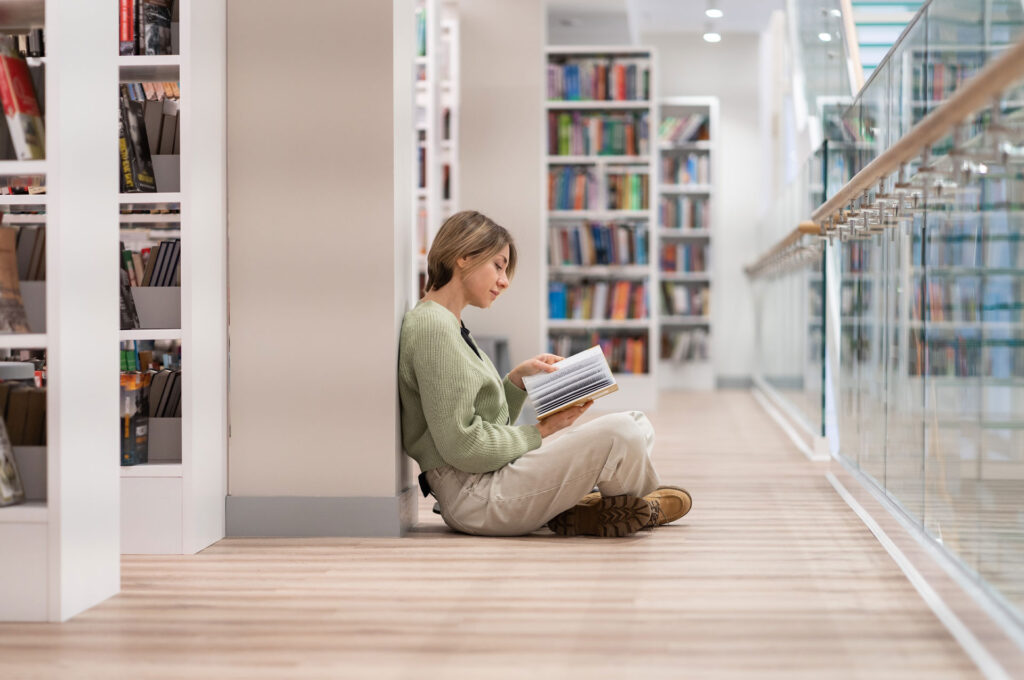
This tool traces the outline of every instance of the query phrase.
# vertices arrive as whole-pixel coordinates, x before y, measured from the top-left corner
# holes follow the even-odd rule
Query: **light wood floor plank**
[[[836,494],[817,467],[801,455],[745,392],[668,395],[652,418],[658,435],[656,461],[666,483],[681,483],[695,495],[694,511],[679,523],[625,539],[558,538],[545,534],[509,539],[476,538],[450,533],[423,501],[420,526],[405,539],[230,539],[192,557],[126,557],[123,561],[123,593],[64,625],[0,625],[0,667],[9,678],[551,678],[642,677],[650,672],[659,678],[979,678],[979,673],[873,537]]]

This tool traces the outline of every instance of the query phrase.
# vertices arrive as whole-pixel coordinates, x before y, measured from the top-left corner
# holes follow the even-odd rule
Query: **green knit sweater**
[[[541,445],[541,436],[536,426],[514,426],[509,424],[519,417],[527,393],[513,385],[507,376],[502,380],[485,352],[479,358],[462,338],[460,322],[451,311],[436,302],[420,301],[415,308],[405,314],[401,331],[399,357],[399,388],[403,447],[424,472],[446,464],[465,472],[484,473],[498,469]]]

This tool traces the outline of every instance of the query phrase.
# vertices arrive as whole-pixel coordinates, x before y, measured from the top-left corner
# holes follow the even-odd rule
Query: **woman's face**
[[[487,309],[510,284],[505,272],[508,262],[510,248],[506,245],[502,250],[476,268],[463,275],[462,282],[468,304]],[[464,265],[468,267],[468,262],[460,260]]]

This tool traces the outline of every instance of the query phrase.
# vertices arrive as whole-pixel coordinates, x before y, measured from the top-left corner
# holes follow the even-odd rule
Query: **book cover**
[[[125,174],[124,178],[128,192],[157,192],[155,181],[151,153],[145,128],[144,113],[142,109],[142,103],[133,99],[127,84],[122,84],[120,102],[124,137],[127,148],[128,168],[131,174],[130,180]],[[122,150],[122,174],[124,175],[124,160],[125,154]]]
[[[171,53],[172,0],[139,0],[138,12],[140,13],[140,48],[138,53],[144,55],[166,55]]]
[[[26,333],[30,331],[20,292],[16,241],[17,237],[17,230],[9,227],[0,227],[0,332]]]
[[[125,330],[137,329],[140,325],[138,314],[131,291],[131,286],[129,276],[127,270],[123,268],[119,268],[120,282],[120,329]]]
[[[18,160],[45,159],[45,139],[43,119],[27,64],[14,47],[12,40],[8,37],[0,40],[0,94],[8,127]]]
[[[120,0],[119,9],[119,54],[123,56],[130,56],[135,54],[136,46],[135,26],[136,22],[136,0]]]
[[[540,373],[523,379],[529,398],[533,401],[538,418],[542,419],[577,404],[604,396],[616,391],[618,387],[601,347],[594,346],[586,350],[553,364],[556,370],[550,373]]]
[[[24,502],[25,498],[24,488],[20,478],[14,457],[12,445],[4,421],[0,418],[0,507],[2,507]]]

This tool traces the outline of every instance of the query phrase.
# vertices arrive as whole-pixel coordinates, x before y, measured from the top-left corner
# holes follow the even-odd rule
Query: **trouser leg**
[[[596,485],[604,495],[646,495],[658,487],[660,481],[650,459],[654,438],[653,428],[643,413],[634,411],[607,415],[571,429],[495,472],[477,475],[462,473],[449,468],[429,473],[428,477],[437,494],[445,521],[458,530],[479,535],[519,535],[536,530],[557,514],[571,507]]]

